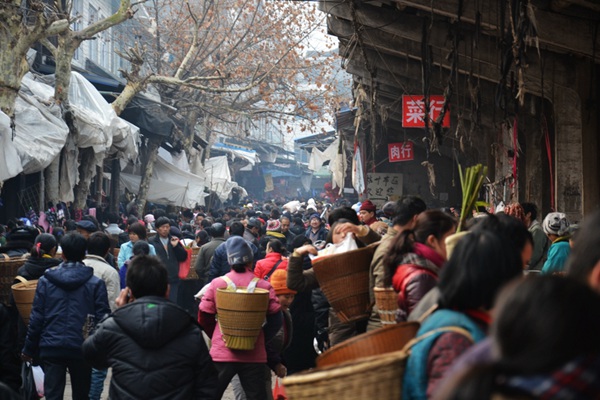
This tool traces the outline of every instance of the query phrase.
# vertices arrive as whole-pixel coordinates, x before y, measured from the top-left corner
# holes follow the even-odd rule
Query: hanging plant
[[[463,173],[461,165],[459,163],[459,174],[462,191],[462,205],[460,217],[457,229],[457,233],[461,231],[467,219],[471,212],[480,206],[488,206],[487,202],[478,201],[479,192],[482,186],[484,180],[487,174],[487,168],[479,164],[471,167],[467,167]]]

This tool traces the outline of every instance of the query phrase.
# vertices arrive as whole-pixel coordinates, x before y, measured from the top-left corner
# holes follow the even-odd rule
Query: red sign
[[[409,161],[414,159],[413,147],[413,143],[409,141],[405,142],[393,143],[388,144],[388,150],[389,162]]]
[[[403,111],[402,126],[406,128],[412,128],[425,127],[424,117],[425,115],[425,109],[424,96],[414,95],[402,95],[403,107]],[[430,95],[430,125],[431,127],[431,122],[436,121],[440,114],[444,103],[444,96],[440,95]],[[450,113],[448,109],[442,122],[442,127],[450,127]]]

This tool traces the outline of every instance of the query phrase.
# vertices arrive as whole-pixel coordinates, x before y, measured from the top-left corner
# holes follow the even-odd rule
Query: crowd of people
[[[24,218],[0,227],[0,258],[25,259],[16,275],[38,281],[28,326],[19,316],[14,303],[0,306],[0,391],[10,398],[24,392],[23,365],[41,365],[44,371],[44,394],[50,400],[63,398],[68,370],[74,399],[100,399],[109,367],[111,371],[110,399],[220,399],[231,384],[237,399],[260,400],[272,398],[272,377],[281,378],[314,368],[317,354],[358,335],[383,327],[376,305],[367,319],[343,323],[322,292],[311,259],[350,239],[354,249],[376,244],[369,270],[370,302],[375,303],[374,288],[393,288],[397,294],[396,322],[421,321],[404,373],[399,373],[404,399],[486,399],[499,395],[514,398],[600,398],[600,359],[596,339],[600,327],[600,212],[585,217],[581,226],[571,223],[564,213],[552,212],[541,218],[534,203],[511,203],[498,213],[474,213],[465,230],[457,233],[457,218],[451,210],[431,209],[418,197],[409,195],[378,208],[372,201],[331,206],[316,201],[280,203],[250,202],[217,210],[193,209],[170,213],[158,207],[144,215],[107,213],[99,218],[85,214],[76,222],[64,214],[46,228]],[[251,350],[232,349],[219,323],[217,291],[256,287],[269,293],[263,326]],[[198,277],[183,279],[180,268],[187,263]],[[189,250],[196,248],[192,265]]]

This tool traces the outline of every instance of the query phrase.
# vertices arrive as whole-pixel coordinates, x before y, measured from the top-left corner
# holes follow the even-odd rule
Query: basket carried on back
[[[290,400],[310,400],[314,399],[329,400],[400,399],[402,390],[402,382],[407,356],[403,350],[385,354],[368,357],[322,368],[307,372],[292,375],[283,379],[286,394]]]
[[[17,274],[18,269],[25,263],[27,259],[19,257],[20,258],[14,258],[4,259],[0,258],[0,301],[6,305],[9,305],[10,294],[11,292],[11,287],[14,281]]]
[[[333,255],[314,261],[313,268],[321,289],[332,307],[336,312],[342,322],[349,322],[369,318],[371,307],[369,295],[369,268],[376,246],[372,245],[363,248]]]
[[[251,293],[247,292],[245,287],[241,287],[236,290],[226,289],[217,289],[216,294],[217,318],[227,348],[238,350],[253,350],[265,320],[269,302],[269,291],[264,289],[257,288]]]
[[[15,278],[21,282],[11,285],[11,288],[14,300],[19,313],[25,324],[28,325],[37,286],[38,280],[33,280],[29,281],[19,275]]]
[[[319,356],[316,361],[317,367],[321,368],[354,360],[371,356],[380,355],[401,350],[409,341],[415,337],[420,325],[418,322],[405,322],[393,325],[374,330],[368,332],[354,337],[330,348]]]
[[[398,299],[398,294],[393,287],[385,288],[374,287],[374,295],[378,313],[383,325],[396,324],[396,318],[399,312]]]

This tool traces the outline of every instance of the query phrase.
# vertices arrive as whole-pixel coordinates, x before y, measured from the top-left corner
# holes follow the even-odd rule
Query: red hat
[[[376,211],[376,207],[370,200],[366,200],[363,202],[362,203],[359,211],[366,210],[364,211],[374,212]]]

